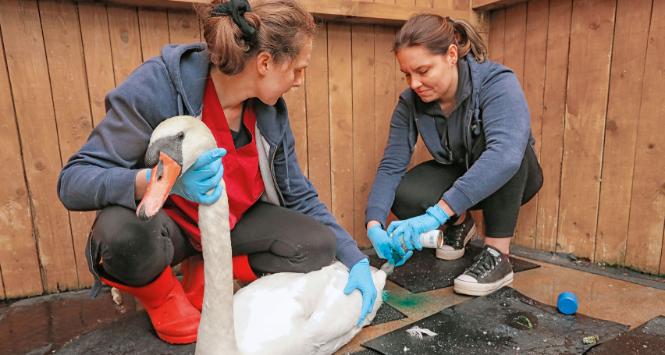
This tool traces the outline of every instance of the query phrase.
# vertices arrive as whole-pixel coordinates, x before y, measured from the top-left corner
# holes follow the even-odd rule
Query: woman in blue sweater
[[[295,154],[295,144],[285,103],[281,96],[290,89],[302,85],[305,69],[309,63],[315,26],[314,18],[295,0],[251,0],[215,0],[197,7],[204,29],[205,43],[165,46],[159,56],[149,59],[106,97],[106,117],[93,131],[85,145],[72,156],[60,174],[58,192],[63,203],[69,210],[99,210],[86,250],[89,267],[97,280],[132,294],[143,304],[159,337],[168,343],[183,344],[196,341],[204,290],[203,264],[198,223],[198,203],[211,204],[221,196],[220,179],[224,179],[229,205],[234,276],[248,283],[263,274],[281,272],[309,272],[330,264],[336,257],[351,270],[345,292],[361,291],[363,299],[359,325],[372,308],[376,294],[367,259],[350,235],[340,226],[319,199],[313,186],[301,172]],[[137,203],[143,197],[151,177],[143,159],[153,130],[163,120],[176,115],[199,116],[213,134],[219,147],[202,155],[191,168],[176,180],[163,210],[149,221],[141,221],[135,214]],[[181,263],[182,285],[173,275],[171,267]],[[169,147],[177,157],[180,147],[174,145]],[[156,169],[152,179],[160,179]]]
[[[473,27],[467,22],[424,13],[410,18],[397,34],[393,48],[409,87],[401,95],[392,116],[389,139],[370,194],[366,214],[368,236],[379,256],[401,266],[417,250],[422,248],[420,234],[445,226],[443,247],[436,252],[440,258],[451,260],[463,257],[465,245],[475,233],[474,221],[467,211],[479,209],[483,212],[485,228],[484,235],[485,247],[474,263],[454,280],[455,292],[471,295],[486,295],[511,282],[513,277],[512,268],[508,258],[510,242],[515,229],[520,206],[530,200],[542,186],[542,172],[533,148],[528,107],[518,80],[510,69],[486,59],[486,47]],[[434,159],[406,171],[419,135]],[[389,209],[400,219],[384,229]]]

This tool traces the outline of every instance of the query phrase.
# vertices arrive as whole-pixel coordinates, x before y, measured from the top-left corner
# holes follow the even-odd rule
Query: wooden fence
[[[122,5],[106,3],[44,0],[36,1],[2,0],[0,4],[0,131],[1,150],[0,191],[0,299],[87,287],[92,283],[83,252],[94,212],[67,212],[56,197],[56,180],[61,167],[86,140],[89,133],[104,117],[104,96],[146,59],[159,54],[164,44],[198,42],[202,39],[200,26],[189,4],[184,8],[161,9],[136,5],[142,3],[182,5],[180,0],[123,0],[135,5]],[[306,85],[286,95],[296,140],[299,163],[318,189],[321,198],[364,248],[368,246],[363,226],[366,199],[386,139],[390,116],[397,96],[405,85],[390,49],[396,29],[391,23],[408,18],[410,13],[404,10],[452,11],[458,14],[470,14],[470,2],[455,0],[418,1],[408,0],[365,2],[338,0],[342,6],[324,6],[319,2],[306,0],[304,4],[314,7],[313,12],[328,19],[343,16],[343,20],[322,22],[315,39],[311,65],[306,74]],[[427,158],[421,146],[416,157],[419,161]]]
[[[532,114],[532,125],[546,181],[539,195],[521,213],[516,243],[539,249],[566,252],[599,261],[629,265],[650,272],[665,272],[663,246],[665,210],[664,149],[657,132],[664,122],[663,59],[658,55],[664,47],[665,0],[473,0],[334,0],[339,6],[313,0],[303,0],[322,21],[318,32],[304,86],[285,95],[289,108],[300,164],[319,191],[320,197],[361,246],[368,247],[363,224],[365,203],[387,137],[390,115],[397,96],[405,85],[390,49],[398,23],[411,14],[403,9],[424,10],[475,19],[470,9],[476,4],[519,3],[492,11],[487,29],[480,19],[481,31],[489,30],[490,57],[513,68],[524,86]],[[200,25],[191,10],[181,8],[163,9],[136,5],[157,3],[182,4],[185,0],[112,0],[133,5],[65,0],[4,0],[0,2],[0,163],[0,202],[0,298],[11,298],[86,287],[92,283],[82,251],[94,214],[65,211],[56,195],[55,182],[62,165],[85,141],[92,128],[104,117],[103,96],[128,76],[142,61],[158,54],[163,44],[201,41]],[[427,154],[420,144],[412,164],[427,159]]]
[[[532,0],[503,9],[492,11],[490,18],[490,57],[514,69],[524,88],[532,115],[532,126],[545,176],[545,183],[537,198],[522,209],[516,241],[522,245],[544,250],[572,253],[576,256],[610,264],[622,264],[651,273],[665,273],[664,225],[665,215],[665,143],[661,132],[665,122],[665,24],[665,0]]]

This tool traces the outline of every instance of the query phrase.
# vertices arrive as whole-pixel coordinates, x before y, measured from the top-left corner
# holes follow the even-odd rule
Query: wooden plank
[[[187,11],[169,10],[168,15],[169,31],[170,43],[177,44],[187,44],[201,41],[199,23],[197,15],[191,10]]]
[[[525,51],[526,33],[527,11],[526,3],[523,3],[510,7],[505,10],[505,18],[504,59],[503,64],[512,69],[523,88],[524,86],[524,69]],[[519,228],[515,231],[513,242],[518,245],[527,246],[533,244],[533,238],[527,232],[520,231]]]
[[[354,230],[353,205],[353,177],[353,138],[352,134],[353,124],[352,94],[350,89],[352,88],[351,41],[351,28],[349,24],[328,23],[329,97],[330,134],[331,152],[331,175],[332,211],[340,225],[352,234]]]
[[[504,65],[512,69],[522,86],[524,85],[524,65],[525,51],[526,33],[527,11],[526,3],[522,3],[506,9],[505,22],[504,57]]]
[[[374,49],[375,57],[375,100],[374,122],[375,127],[374,134],[375,138],[374,151],[374,156],[372,168],[375,173],[382,158],[385,147],[387,143],[391,119],[393,110],[396,104],[396,88],[394,84],[395,60],[392,48],[395,35],[395,29],[391,27],[377,25],[375,28],[375,45]]]
[[[115,81],[118,85],[124,81],[134,69],[136,69],[142,62],[142,57],[137,11],[135,8],[119,7],[109,7],[107,10],[111,43],[114,75]]]
[[[105,116],[104,100],[106,93],[115,87],[111,46],[108,23],[107,11],[105,6],[100,4],[86,3],[79,3],[78,5],[80,26],[82,38],[87,78],[91,109],[94,125],[98,125]]]
[[[299,165],[306,177],[308,173],[307,124],[307,117],[305,91],[304,87],[300,87],[298,88],[293,88],[283,96],[287,104],[289,116],[289,122],[295,138],[295,142],[296,154],[298,158]]]
[[[624,263],[627,238],[631,237],[628,232],[630,208],[619,208],[619,206],[630,206],[638,121],[635,114],[640,111],[645,60],[651,13],[652,0],[618,0],[617,15],[612,59],[605,139],[597,232],[596,237],[595,260],[616,264]]]
[[[495,10],[501,8],[506,8],[521,3],[528,2],[528,0],[472,0],[472,4],[471,6],[473,10],[478,11],[486,11]]]
[[[540,159],[545,183],[538,194],[539,200],[538,205],[536,239],[536,248],[542,250],[555,251],[558,228],[558,217],[560,193],[561,168],[563,149],[564,118],[565,112],[569,45],[572,8],[572,0],[558,0],[550,2],[548,27],[545,83],[544,90],[540,152]]]
[[[24,174],[21,145],[15,114],[4,49],[0,54],[0,141],[3,142],[0,152],[0,163],[3,168],[0,172],[0,200],[2,204],[0,211],[0,246],[0,272],[2,279],[0,298],[9,298],[41,294],[43,289],[35,240],[33,236],[33,229],[28,186]],[[10,34],[6,28],[2,28],[4,36]],[[0,48],[5,48],[1,35],[0,37]],[[0,10],[3,14],[6,10],[0,2]],[[0,25],[4,25],[3,17],[0,12]]]
[[[374,25],[352,25],[352,56],[353,128],[353,169],[354,227],[353,234],[360,247],[367,247],[371,245],[366,237],[365,220],[365,210],[370,189],[376,170],[374,166],[374,154],[375,140],[374,133],[375,97],[374,93],[375,57],[374,49],[375,43]]]
[[[564,151],[562,169],[560,217],[558,240],[560,247],[556,250],[572,253],[579,257],[586,258],[593,257],[597,220],[603,141],[609,82],[609,74],[616,5],[616,0],[582,0],[574,2],[571,27],[570,58],[564,138]]]
[[[654,0],[648,42],[638,130],[629,225],[626,264],[637,269],[653,273],[663,269],[661,262],[663,227],[665,219],[665,179],[663,173],[665,169],[665,147],[662,136],[662,128],[665,123],[665,70],[665,59],[662,54],[665,49],[665,20],[665,2]],[[615,206],[620,209],[627,206]]]
[[[505,32],[506,16],[505,10],[496,10],[491,13],[490,20],[490,27],[488,49],[490,59],[499,63],[503,63],[504,59]]]
[[[306,72],[305,91],[306,91],[307,129],[308,171],[310,180],[316,188],[320,199],[331,211],[332,209],[331,182],[331,155],[328,90],[328,50],[327,27],[325,23],[317,30],[314,39],[311,60]]]
[[[428,9],[432,8],[432,0],[416,0],[415,5],[422,8]]]
[[[152,57],[160,55],[162,47],[169,43],[169,25],[167,13],[163,10],[144,8],[138,8],[138,15],[140,32],[141,46],[143,61],[145,61]]]
[[[532,132],[536,142],[535,151],[540,153],[540,144],[542,120],[546,57],[547,29],[549,6],[549,0],[535,0],[528,3],[526,33],[526,42],[524,66],[524,76],[523,87],[531,115],[531,122]],[[530,248],[535,248],[538,194],[531,201],[521,208],[515,236],[519,243]]]
[[[51,91],[37,3],[33,1],[1,1],[0,6],[0,21],[6,54],[7,64],[20,136],[25,167],[33,212],[34,233],[36,238],[43,274],[44,289],[49,292],[72,289],[78,286],[72,242],[68,215],[58,199],[54,185],[61,167],[61,160],[58,148],[57,127],[55,121]]]
[[[61,158],[63,162],[68,160],[86,141],[92,129],[93,122],[91,117],[86,78],[82,41],[76,5],[70,2],[47,0],[42,0],[39,7],[51,85],[52,92],[57,93],[53,98]],[[85,254],[85,247],[91,226],[95,216],[95,212],[69,212],[72,239],[74,246],[75,263],[80,288],[92,286],[93,279],[88,269]]]
[[[436,13],[443,16],[468,19],[471,13],[468,9],[459,10],[454,7],[447,7],[432,9],[431,0],[417,0],[414,7],[414,1],[397,0],[396,3],[382,2],[370,0],[299,0],[310,13],[322,18],[355,22],[397,24],[402,23],[414,14],[424,12]],[[108,2],[120,4],[128,4],[134,6],[142,6],[185,9],[191,9],[191,3],[206,3],[210,0],[107,0]]]

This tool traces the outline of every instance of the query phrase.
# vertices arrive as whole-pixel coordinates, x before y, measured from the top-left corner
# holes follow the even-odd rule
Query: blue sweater
[[[457,214],[464,212],[496,191],[507,182],[519,169],[528,143],[535,143],[531,137],[530,116],[525,97],[517,79],[511,70],[499,64],[489,61],[478,63],[470,54],[466,58],[469,64],[472,86],[468,110],[463,116],[464,120],[467,170],[441,197]],[[434,158],[441,163],[446,163],[440,157],[445,156],[433,117],[425,112],[426,106],[410,88],[402,92],[392,116],[388,142],[369,197],[366,212],[366,223],[374,219],[384,225],[390,209],[394,201],[395,193],[411,159],[418,135],[423,139],[425,145]],[[484,148],[477,157],[472,152],[483,136],[485,141]]]
[[[105,101],[106,117],[93,131],[84,146],[70,158],[60,173],[57,189],[62,202],[69,210],[98,210],[110,205],[119,205],[136,210],[134,196],[135,176],[139,170],[145,168],[144,157],[151,133],[160,122],[170,117],[184,114],[197,116],[201,114],[204,89],[209,70],[208,52],[203,44],[165,46],[160,56],[151,58],[134,71],[127,80],[108,94]],[[358,248],[351,236],[340,226],[319,199],[314,187],[302,173],[296,159],[294,138],[290,126],[285,102],[281,99],[273,106],[266,105],[256,99],[250,99],[257,118],[257,126],[267,146],[266,168],[270,170],[263,177],[267,192],[277,190],[273,202],[310,216],[332,229],[336,237],[337,258],[349,267],[366,257]]]

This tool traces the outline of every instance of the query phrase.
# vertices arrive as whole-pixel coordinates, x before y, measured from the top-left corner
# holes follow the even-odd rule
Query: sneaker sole
[[[483,284],[466,282],[455,279],[454,282],[454,290],[456,293],[473,296],[484,296],[489,294],[501,288],[502,287],[512,283],[514,274],[515,273],[511,272],[503,278],[493,283]]]
[[[465,250],[465,246],[469,241],[476,233],[476,228],[475,223],[467,234],[463,243],[464,247],[459,250],[446,250],[437,248],[435,254],[437,258],[444,260],[456,260],[464,256]]]

